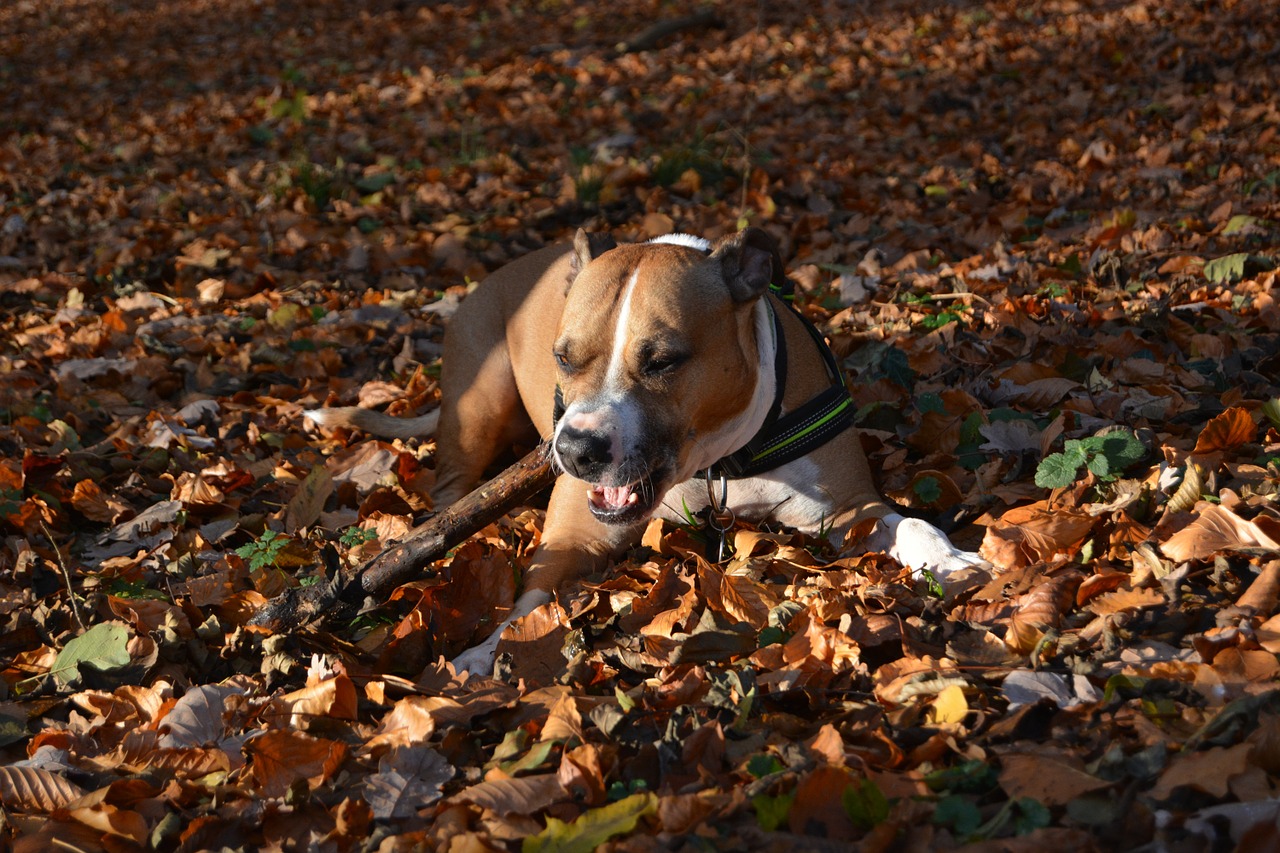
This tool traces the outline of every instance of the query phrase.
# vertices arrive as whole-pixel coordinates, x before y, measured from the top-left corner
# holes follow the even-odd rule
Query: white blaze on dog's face
[[[617,247],[593,259],[583,234],[575,242],[577,274],[571,283],[554,350],[565,409],[556,429],[552,445],[561,469],[591,485],[588,498],[594,516],[607,523],[628,523],[647,517],[668,489],[745,443],[759,426],[774,398],[772,319],[760,298],[781,266],[766,234],[752,229],[721,241],[707,254],[693,237]]]

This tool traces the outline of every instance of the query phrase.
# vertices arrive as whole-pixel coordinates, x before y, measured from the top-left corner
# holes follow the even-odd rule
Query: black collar
[[[855,410],[838,363],[820,332],[793,305],[794,283],[787,279],[782,286],[771,285],[768,305],[773,318],[777,347],[775,361],[775,398],[763,424],[754,436],[741,448],[715,462],[709,470],[711,477],[748,478],[782,466],[811,452],[852,425]],[[781,413],[781,402],[786,389],[787,357],[784,330],[775,301],[780,303],[802,323],[823,359],[830,384],[825,390],[785,415]]]

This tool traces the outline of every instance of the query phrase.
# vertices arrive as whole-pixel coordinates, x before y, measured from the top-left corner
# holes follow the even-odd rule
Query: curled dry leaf
[[[322,718],[356,720],[358,699],[355,686],[347,676],[338,675],[279,697],[273,703],[273,709],[281,715],[278,722],[291,728],[306,730],[313,720]]]
[[[1204,470],[1197,462],[1188,462],[1181,483],[1176,491],[1166,504],[1167,512],[1176,513],[1191,510],[1202,497],[1204,485]]]
[[[1200,432],[1192,453],[1197,455],[1232,450],[1243,444],[1253,441],[1257,433],[1257,425],[1249,411],[1239,407],[1233,407],[1224,411],[1209,421]]]
[[[1203,560],[1222,552],[1258,549],[1274,552],[1280,549],[1280,544],[1262,531],[1260,526],[1237,515],[1229,509],[1217,504],[1201,503],[1199,516],[1190,524],[1168,538],[1159,546],[1165,555],[1174,561]]]

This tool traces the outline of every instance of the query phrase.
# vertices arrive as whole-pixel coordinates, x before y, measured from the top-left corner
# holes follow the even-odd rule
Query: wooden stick
[[[635,36],[617,45],[615,49],[619,54],[638,52],[653,49],[663,38],[684,30],[715,26],[720,27],[724,24],[713,9],[705,9],[691,15],[659,22],[649,27]]]
[[[409,539],[384,550],[361,567],[336,571],[329,582],[289,590],[271,600],[250,619],[250,624],[278,631],[299,627],[318,621],[331,622],[353,616],[367,599],[382,599],[399,586],[414,579],[430,563],[445,556],[448,551],[476,532],[524,503],[554,483],[549,447],[544,442],[493,480],[482,485],[411,532]]]

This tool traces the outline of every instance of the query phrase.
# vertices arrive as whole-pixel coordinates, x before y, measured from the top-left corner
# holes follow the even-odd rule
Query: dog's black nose
[[[611,461],[610,440],[607,435],[596,432],[582,431],[565,424],[561,428],[556,441],[556,449],[561,462],[568,473],[580,479],[590,482],[596,482]]]

